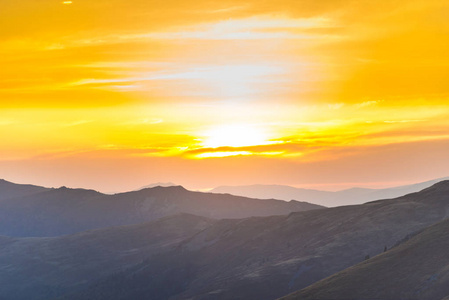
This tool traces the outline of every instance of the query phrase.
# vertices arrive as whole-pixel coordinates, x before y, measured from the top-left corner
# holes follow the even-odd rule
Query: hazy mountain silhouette
[[[448,177],[433,180],[415,184],[382,189],[353,188],[335,192],[310,189],[305,189],[282,185],[258,185],[236,186],[223,186],[212,189],[210,192],[215,193],[225,193],[242,196],[261,199],[272,198],[284,200],[293,200],[304,201],[329,207],[333,207],[345,205],[349,205],[362,204],[371,201],[382,199],[389,199],[420,191],[438,182],[449,180]]]
[[[89,288],[63,299],[144,299],[149,295],[153,295],[153,299],[273,299],[306,287],[320,280],[361,262],[368,256],[372,257],[383,252],[385,247],[390,248],[403,239],[449,216],[449,181],[444,181],[420,192],[394,199],[371,202],[363,205],[349,206],[294,213],[287,216],[256,217],[239,220],[219,220],[182,242],[178,247],[166,252],[162,256],[151,257],[144,262],[106,279],[93,284]],[[170,289],[171,284],[177,287]]]
[[[411,299],[440,300],[449,295],[449,220],[446,220],[427,229],[391,250],[331,276],[287,297],[281,298],[286,300],[303,299]]]
[[[322,207],[304,202],[275,200],[265,200],[253,199],[237,196],[195,192],[189,191],[180,186],[171,187],[157,187],[112,195],[106,195],[92,190],[63,188],[45,190],[41,192],[25,196],[0,200],[0,234],[10,236],[55,236],[74,233],[91,229],[140,223],[179,213],[189,213],[212,218],[242,218],[252,216],[262,216],[287,214],[291,212],[322,208]],[[10,187],[7,194],[11,194],[12,187]],[[17,185],[20,190],[24,187]]]

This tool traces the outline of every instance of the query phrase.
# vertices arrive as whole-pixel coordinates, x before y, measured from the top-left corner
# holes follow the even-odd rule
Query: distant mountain
[[[305,299],[356,299],[360,300],[369,299],[415,299],[436,300],[449,299],[449,220],[445,220],[423,231],[402,244],[384,253],[331,276],[304,289],[283,298],[284,300]]]
[[[17,300],[46,300],[84,288],[90,283],[94,282],[106,276],[121,272],[124,268],[138,264],[151,257],[156,256],[176,246],[182,241],[210,226],[214,221],[207,218],[184,214],[164,218],[148,223],[89,231],[73,235],[50,238],[22,238],[0,237],[0,299]]]
[[[171,182],[156,182],[158,183],[154,183],[143,186],[136,190],[140,190],[148,188],[159,187],[157,186],[163,187],[167,187],[176,186],[178,185]]]
[[[239,220],[218,220],[203,230],[186,239],[175,248],[165,251],[163,255],[150,258],[113,276],[91,284],[89,288],[67,295],[63,300],[88,299],[148,299],[148,295],[152,295],[151,299],[274,299],[306,287],[333,274],[364,261],[367,256],[373,257],[383,252],[385,247],[391,248],[406,237],[414,235],[429,226],[449,217],[449,181],[444,181],[422,191],[395,199],[376,201],[362,205],[348,206],[303,212],[292,213],[287,216],[256,217]],[[419,272],[412,267],[397,276],[407,277],[410,272]],[[427,281],[430,285],[434,280],[430,273]],[[438,246],[438,242],[433,242],[427,247]],[[415,264],[418,264],[419,255],[415,255]],[[445,256],[447,251],[437,253]],[[371,284],[375,287],[376,279]]]
[[[247,197],[263,199],[272,198],[284,200],[291,200],[304,201],[328,207],[333,207],[345,205],[349,205],[362,204],[370,201],[382,199],[389,199],[420,191],[438,182],[449,180],[449,177],[442,178],[415,184],[383,189],[353,188],[335,192],[297,188],[289,186],[279,185],[259,185],[237,186],[223,186],[212,189],[210,192],[215,193],[225,193]]]
[[[253,199],[237,196],[195,192],[189,191],[180,186],[171,187],[157,187],[112,195],[106,195],[93,190],[63,188],[55,189],[46,189],[42,192],[20,197],[0,200],[0,234],[10,236],[55,236],[74,233],[86,230],[114,226],[134,224],[151,221],[170,215],[181,213],[189,213],[212,218],[243,218],[253,216],[262,216],[287,214],[291,212],[323,208],[317,205],[294,201],[287,202],[280,200],[265,200]]]
[[[6,199],[16,197],[21,197],[31,195],[48,190],[50,189],[33,185],[21,184],[17,184],[1,179],[0,180],[0,201]]]

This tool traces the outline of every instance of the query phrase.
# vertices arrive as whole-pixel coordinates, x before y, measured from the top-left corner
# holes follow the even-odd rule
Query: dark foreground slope
[[[238,220],[220,220],[183,242],[175,249],[166,252],[163,257],[151,258],[135,268],[128,269],[113,277],[91,285],[88,289],[64,299],[146,299],[147,295],[160,291],[161,282],[167,284],[179,280],[175,275],[188,269],[190,274],[184,278],[182,289],[164,290],[164,296],[150,299],[274,299],[306,287],[322,279],[363,261],[367,255],[374,256],[383,252],[385,247],[390,248],[404,238],[448,217],[449,213],[449,180],[438,184],[421,192],[390,200],[379,201],[362,205],[342,207],[291,214],[287,216],[261,217]]]
[[[338,273],[298,292],[283,298],[284,300],[303,299],[397,299],[409,299],[440,300],[449,295],[449,221],[446,220],[425,230],[404,243],[387,252]]]
[[[287,214],[292,212],[316,209],[324,207],[303,202],[275,200],[261,200],[236,196],[194,192],[189,191],[180,186],[171,187],[157,187],[113,195],[106,195],[92,190],[64,188],[52,189],[26,196],[0,200],[0,235],[38,237],[70,234],[86,230],[114,226],[134,224],[146,222],[170,215],[181,213],[189,213],[212,218],[241,218],[253,216],[263,216]]]
[[[163,218],[149,223],[95,230],[67,236],[48,238],[22,238],[0,237],[0,299],[16,300],[49,299],[86,287],[86,285],[135,265],[150,257],[159,255],[171,249],[187,238],[203,230],[215,221],[206,218],[185,214]]]

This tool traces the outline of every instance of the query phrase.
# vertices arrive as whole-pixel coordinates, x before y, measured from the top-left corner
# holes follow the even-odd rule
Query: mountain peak
[[[183,187],[184,186],[178,185],[175,185],[171,186],[157,186],[149,188],[150,189],[169,190],[173,190],[186,191],[188,190]]]
[[[170,182],[158,182],[150,184],[141,187],[135,190],[141,190],[149,188],[160,187],[165,187],[178,186],[174,183]]]
[[[4,179],[0,179],[0,184],[15,184],[11,182]]]
[[[66,186],[61,186],[61,187],[54,189],[52,189],[53,193],[59,194],[58,193],[68,194],[73,194],[92,195],[102,195],[102,193],[92,189],[74,188],[70,188]]]

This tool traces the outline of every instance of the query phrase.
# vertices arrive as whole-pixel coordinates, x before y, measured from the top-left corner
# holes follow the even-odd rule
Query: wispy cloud
[[[381,100],[374,100],[376,101],[370,100],[372,101],[367,101],[360,103],[355,104],[355,107],[358,108],[363,108],[371,106],[373,106],[377,105],[383,101]]]
[[[322,36],[310,32],[309,29],[322,28],[330,28],[335,26],[333,21],[324,17],[292,19],[287,17],[277,18],[262,15],[249,18],[235,19],[191,26],[179,31],[157,32],[123,36],[122,39],[140,39],[144,38],[159,39],[195,39],[218,40],[230,40],[275,39],[299,39],[304,40],[321,38]]]
[[[386,120],[382,122],[390,124],[403,123],[410,123],[423,122],[427,120]]]

